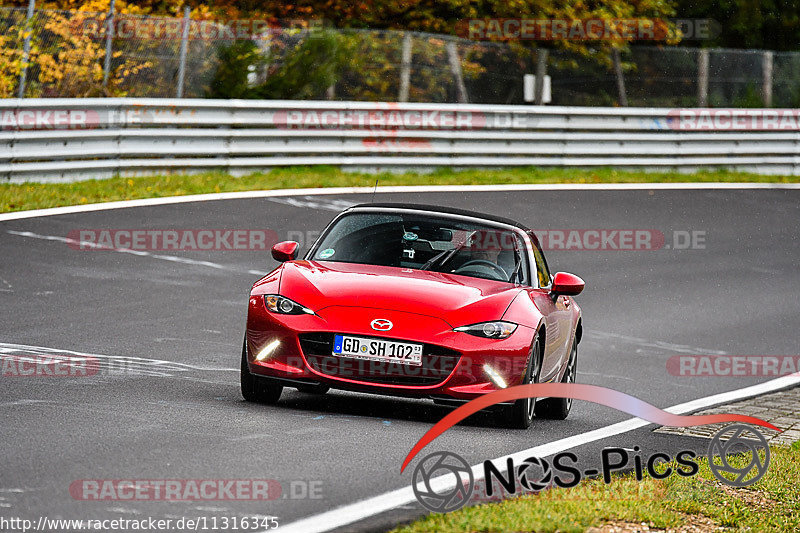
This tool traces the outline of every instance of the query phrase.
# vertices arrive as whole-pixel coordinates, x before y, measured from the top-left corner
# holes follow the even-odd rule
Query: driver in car
[[[512,233],[501,231],[491,231],[485,230],[476,232],[470,236],[470,240],[465,248],[470,254],[470,260],[482,260],[489,261],[500,267],[509,277],[515,268],[516,260],[515,256],[516,240]]]

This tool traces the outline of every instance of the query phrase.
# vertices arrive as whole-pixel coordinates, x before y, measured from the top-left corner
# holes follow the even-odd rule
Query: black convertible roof
[[[475,218],[504,224],[516,227],[524,231],[529,231],[526,226],[514,220],[478,212],[449,207],[438,206],[422,204],[398,203],[366,203],[353,206],[348,209],[367,208],[388,208],[403,209],[420,210],[448,214],[466,216]]]

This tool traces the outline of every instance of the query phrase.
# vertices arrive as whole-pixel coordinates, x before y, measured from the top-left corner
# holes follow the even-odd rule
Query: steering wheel
[[[499,275],[498,280],[501,281],[508,281],[509,275],[503,268],[489,260],[481,259],[475,259],[466,262],[457,269],[452,272],[457,274],[471,266],[481,266],[490,267],[495,273]]]

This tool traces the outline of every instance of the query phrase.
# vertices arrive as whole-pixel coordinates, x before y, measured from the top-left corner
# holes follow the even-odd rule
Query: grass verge
[[[82,181],[71,183],[46,183],[0,184],[0,212],[15,211],[123,200],[220,192],[315,187],[372,186],[379,177],[379,185],[425,185],[555,183],[645,183],[668,182],[766,182],[783,183],[800,181],[799,176],[771,176],[723,171],[712,171],[689,174],[669,173],[654,173],[608,169],[565,169],[521,168],[490,170],[482,169],[459,171],[442,169],[429,173],[392,173],[370,174],[346,172],[334,167],[289,167],[235,178],[221,171],[189,175],[171,175]]]
[[[663,481],[647,477],[639,483],[632,475],[616,476],[608,486],[600,479],[585,480],[574,488],[549,490],[539,494],[465,508],[448,514],[431,514],[411,524],[397,528],[393,533],[464,532],[581,532],[589,530],[600,531],[629,531],[664,530],[681,532],[696,531],[760,531],[800,532],[800,491],[797,486],[800,475],[800,443],[796,442],[791,448],[775,447],[771,449],[771,462],[767,474],[754,485],[744,488],[733,488],[716,480],[711,473],[706,461],[697,459],[701,469],[698,475],[688,478],[673,475]],[[731,463],[746,466],[744,456],[731,456]]]

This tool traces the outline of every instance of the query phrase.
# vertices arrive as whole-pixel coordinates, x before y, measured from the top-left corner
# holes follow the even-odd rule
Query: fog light
[[[483,369],[495,385],[500,388],[507,388],[507,383],[499,373],[488,364],[484,364]]]
[[[276,339],[271,342],[262,349],[257,355],[255,359],[260,362],[265,360],[271,357],[280,344],[280,341]]]

